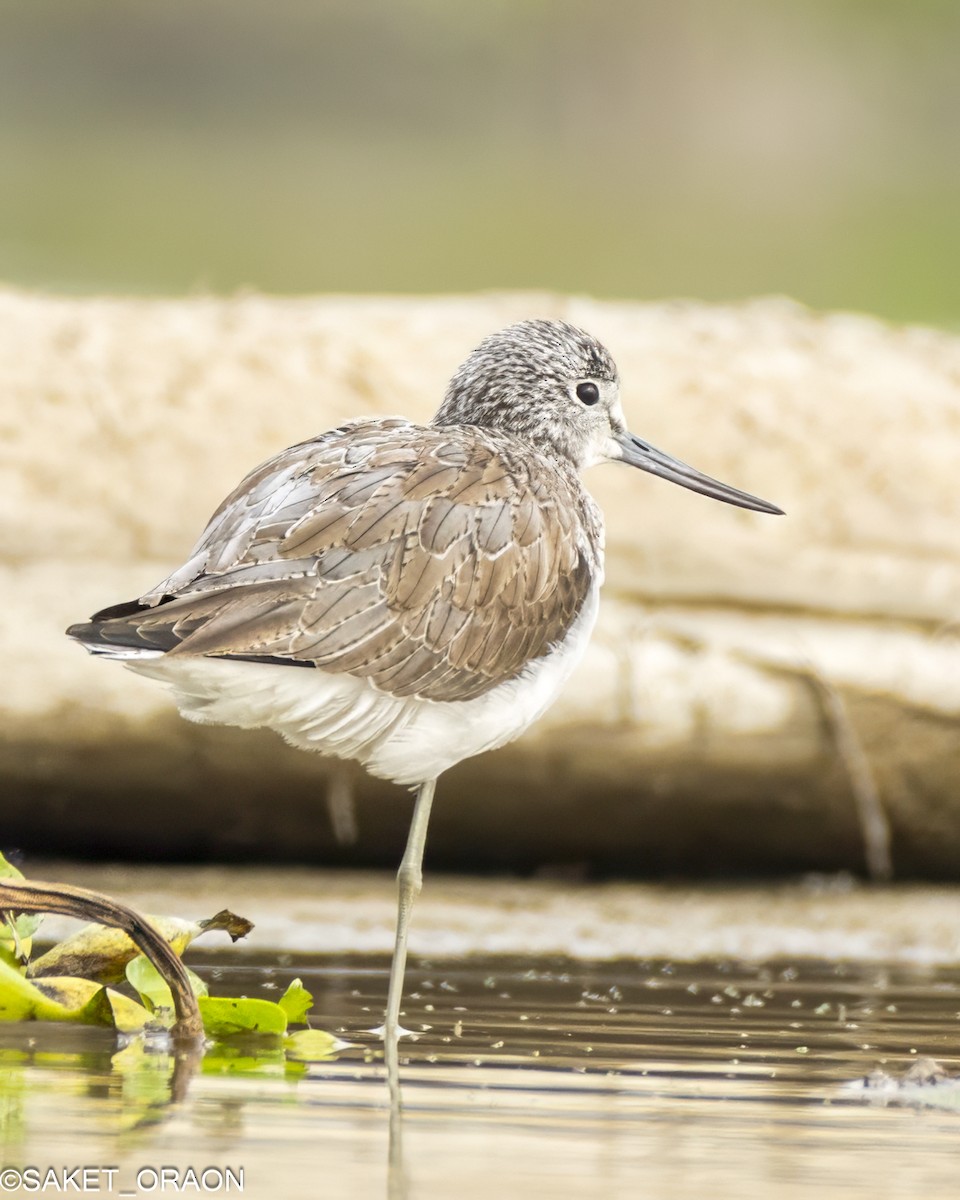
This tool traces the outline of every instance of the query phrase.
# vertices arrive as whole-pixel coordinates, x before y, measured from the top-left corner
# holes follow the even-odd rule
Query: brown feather
[[[466,700],[505,682],[563,638],[583,606],[597,572],[602,533],[599,515],[568,462],[538,456],[509,433],[464,426],[455,430],[390,419],[356,422],[286,451],[251,473],[217,511],[185,565],[141,600],[152,607],[118,619],[162,645],[179,640],[172,653],[278,658],[365,678],[385,692],[440,701]]]

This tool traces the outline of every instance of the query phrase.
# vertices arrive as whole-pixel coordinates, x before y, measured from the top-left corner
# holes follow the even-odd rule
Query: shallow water
[[[405,1095],[404,1143],[410,1197],[698,1197],[943,1197],[957,1195],[960,1099],[950,1085],[901,1095],[855,1089],[855,1082],[880,1066],[895,1076],[925,1055],[953,1070],[960,1064],[960,972],[791,962],[769,964],[630,962],[472,960],[412,965],[404,1023],[418,1034],[403,1043]],[[161,1185],[141,1169],[194,1168],[242,1169],[245,1196],[378,1198],[387,1194],[387,1099],[377,1039],[367,1031],[381,1021],[387,963],[384,959],[275,957],[259,965],[234,953],[198,966],[214,993],[274,997],[297,975],[315,995],[313,1023],[350,1042],[334,1060],[294,1069],[282,1061],[213,1052],[193,1075],[164,1053],[145,1054],[137,1041],[122,1051],[106,1031],[36,1024],[0,1027],[0,1115],[4,1164],[115,1167],[113,1194],[161,1195]],[[223,1175],[209,1174],[208,1192],[224,1191]]]

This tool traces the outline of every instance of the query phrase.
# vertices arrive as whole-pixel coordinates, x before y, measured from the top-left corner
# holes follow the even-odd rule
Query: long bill
[[[775,515],[784,515],[783,510],[757,497],[721,482],[666,454],[624,430],[615,434],[619,460],[711,498],[743,508]]]

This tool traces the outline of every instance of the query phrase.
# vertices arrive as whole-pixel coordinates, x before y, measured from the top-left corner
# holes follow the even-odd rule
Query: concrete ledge
[[[585,662],[550,714],[518,744],[450,771],[441,788],[431,840],[432,861],[442,866],[532,869],[546,862],[615,872],[862,869],[865,856],[849,737],[862,752],[890,827],[896,872],[953,878],[960,867],[960,537],[956,481],[960,450],[960,338],[846,314],[818,316],[777,298],[737,306],[605,304],[545,295],[403,298],[80,300],[0,292],[0,662],[0,778],[4,796],[0,843],[38,851],[164,857],[278,858],[366,864],[396,863],[409,810],[404,796],[351,770],[286,748],[273,735],[200,728],[181,722],[161,689],[112,665],[91,661],[61,637],[65,624],[149,587],[183,556],[215,505],[245,471],[277,449],[360,413],[400,412],[427,420],[453,367],[486,332],[527,315],[561,315],[589,328],[609,344],[621,368],[627,417],[637,432],[714,475],[782,504],[789,516],[772,520],[732,509],[612,466],[587,477],[608,518],[608,580],[598,632]],[[350,838],[349,795],[357,799],[357,842]]]

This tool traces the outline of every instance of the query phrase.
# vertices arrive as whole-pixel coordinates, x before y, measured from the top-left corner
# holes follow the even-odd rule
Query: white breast
[[[210,658],[163,655],[124,663],[132,670],[170,685],[182,715],[195,722],[271,728],[298,747],[361,762],[373,775],[407,785],[434,778],[459,761],[510,742],[536,720],[555,699],[584,652],[596,620],[600,587],[597,579],[567,636],[547,655],[528,664],[517,677],[470,701],[446,702],[393,697],[352,676],[327,674],[320,670]]]

